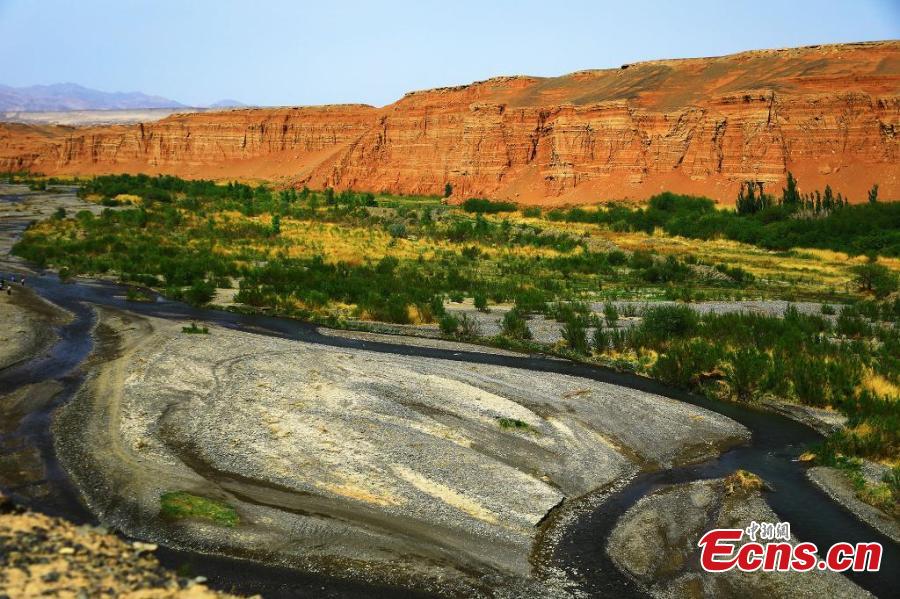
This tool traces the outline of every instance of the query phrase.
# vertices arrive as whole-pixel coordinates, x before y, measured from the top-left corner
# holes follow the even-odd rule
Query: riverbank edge
[[[845,473],[839,469],[826,466],[816,466],[809,469],[806,474],[808,479],[834,501],[842,506],[864,522],[891,539],[896,543],[900,544],[900,525],[896,520],[875,507],[861,500],[857,495],[853,485]]]

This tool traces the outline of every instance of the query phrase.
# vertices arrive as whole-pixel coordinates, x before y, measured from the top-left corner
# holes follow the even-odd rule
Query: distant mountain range
[[[248,105],[239,101],[231,99],[224,99],[213,103],[209,105],[209,108],[237,108],[244,107],[248,106]]]
[[[44,112],[86,110],[123,110],[157,108],[189,108],[189,106],[168,98],[136,92],[106,92],[88,88],[74,83],[39,85],[24,87],[15,87],[0,85],[0,111]],[[234,100],[225,99],[211,104],[212,108],[225,108],[246,106],[242,103]]]

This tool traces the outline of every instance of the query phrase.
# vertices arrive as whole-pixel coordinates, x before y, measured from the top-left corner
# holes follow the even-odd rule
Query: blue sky
[[[900,38],[900,0],[790,0],[649,2],[644,0],[588,1],[401,1],[391,2],[254,0],[250,1],[222,0],[0,0],[0,83],[19,86],[43,83],[72,82],[107,91],[144,91],[198,106],[228,97],[261,106],[361,102],[384,106],[411,90],[463,83],[504,74],[558,75],[582,69],[612,67],[644,59],[720,55],[748,49]]]

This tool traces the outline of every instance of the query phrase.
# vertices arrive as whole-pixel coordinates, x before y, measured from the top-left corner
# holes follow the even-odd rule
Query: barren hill
[[[880,183],[881,198],[900,199],[900,40],[746,52],[725,57],[653,61],[550,78],[502,77],[463,86],[414,92],[383,108],[355,105],[294,108],[243,109],[219,112],[174,115],[157,122],[134,125],[78,128],[0,124],[0,169],[29,169],[49,174],[89,174],[113,172],[171,173],[189,177],[278,179],[301,185],[406,193],[443,193],[445,183],[452,183],[455,199],[476,196],[508,198],[524,203],[558,204],[645,197],[664,189],[708,195],[730,203],[741,180],[763,181],[771,190],[780,186],[788,169],[797,174],[803,191],[828,184],[859,203],[872,183]]]

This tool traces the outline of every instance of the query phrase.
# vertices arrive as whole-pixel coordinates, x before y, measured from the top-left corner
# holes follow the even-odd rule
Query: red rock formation
[[[716,58],[655,61],[552,78],[505,77],[458,87],[415,92],[382,109],[360,106],[245,110],[172,116],[158,122],[129,127],[72,128],[0,126],[0,168],[28,168],[46,173],[161,172],[216,178],[276,178],[316,188],[328,186],[406,193],[441,193],[447,181],[454,186],[454,198],[483,196],[512,199],[524,203],[574,203],[626,198],[640,199],[664,189],[704,194],[730,203],[741,180],[760,180],[776,191],[788,170],[795,172],[805,190],[828,185],[861,202],[872,183],[880,183],[880,196],[900,200],[900,41],[750,52]]]

